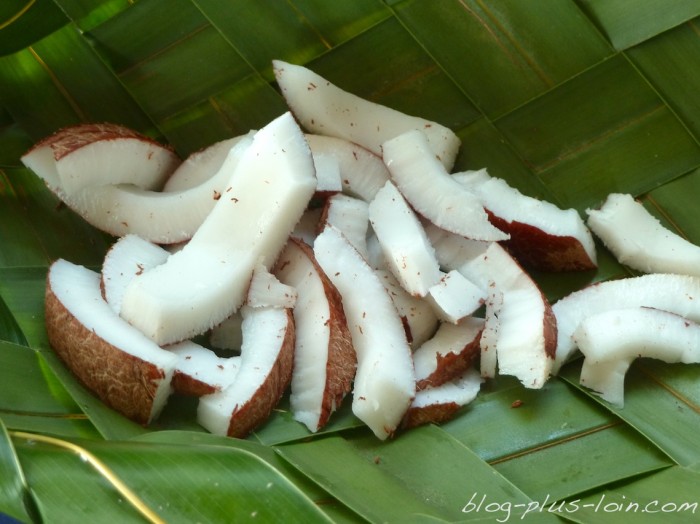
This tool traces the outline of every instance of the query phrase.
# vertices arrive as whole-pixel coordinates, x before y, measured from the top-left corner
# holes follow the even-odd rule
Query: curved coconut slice
[[[369,223],[369,208],[368,203],[360,199],[343,194],[337,194],[329,198],[325,203],[319,223],[319,231],[329,224],[339,229],[352,245],[366,258],[368,257],[367,238]]]
[[[171,255],[165,263],[141,274],[131,281],[124,294],[121,315],[155,341],[162,345],[187,339],[206,331],[229,316],[243,304],[255,265],[261,260],[266,267],[273,263],[315,192],[316,182],[312,157],[303,135],[290,113],[285,113],[260,130],[232,173],[226,190],[190,241],[179,251]]]
[[[357,371],[354,384],[352,412],[369,427],[378,438],[385,439],[392,435],[399,425],[415,394],[415,377],[411,353],[399,315],[380,279],[367,263],[338,230],[328,225],[317,238],[314,247],[314,253],[318,262],[340,293],[352,339],[357,355]]]
[[[570,271],[595,269],[597,266],[595,245],[591,233],[576,210],[572,209],[562,209],[552,203],[524,195],[502,179],[491,177],[484,170],[474,172],[466,172],[453,175],[454,179],[461,183],[477,196],[489,216],[489,220],[499,229],[510,235],[510,239],[503,242],[509,251],[524,265],[546,271]]]
[[[495,332],[495,346],[499,373],[517,377],[525,387],[538,389],[542,387],[550,376],[557,342],[557,331],[556,320],[549,303],[539,287],[506,250],[497,243],[492,243],[482,255],[458,268],[468,278],[484,289],[493,289],[491,302],[499,307],[492,310],[487,309],[487,314],[497,319],[498,326]],[[493,293],[502,293],[502,303],[499,302]]]
[[[205,183],[219,172],[231,149],[243,139],[251,139],[255,134],[254,130],[249,133],[216,142],[205,148],[191,154],[178,166],[165,183],[162,190],[168,192],[184,191]]]
[[[426,133],[433,156],[437,157],[449,171],[452,167],[460,146],[460,141],[453,131],[437,123],[421,118],[407,115],[396,110],[368,101],[341,89],[307,68],[277,60],[273,60],[274,73],[282,93],[288,105],[303,127],[313,133],[342,138],[358,144],[378,155],[382,154],[382,143],[409,130],[420,130]]]
[[[413,349],[418,347],[431,337],[438,328],[439,320],[432,306],[425,300],[409,294],[401,285],[394,275],[386,269],[375,269],[375,272],[388,292],[404,326],[407,340]]]
[[[246,300],[246,304],[251,307],[278,307],[290,309],[294,307],[297,299],[298,293],[296,289],[279,281],[276,275],[272,274],[262,263],[258,263],[255,268],[250,283]]]
[[[587,209],[588,225],[617,259],[621,263],[645,273],[673,273],[700,276],[700,247],[679,236],[663,226],[658,219],[649,213],[643,205],[628,194],[610,194],[598,210]]]
[[[356,369],[357,360],[339,293],[317,263],[312,248],[300,240],[290,239],[276,264],[274,272],[281,281],[295,287],[298,293],[297,303],[293,311],[295,323],[295,347],[294,366],[291,382],[290,405],[294,418],[305,425],[310,431],[315,432],[325,426],[333,412],[340,406],[346,394],[350,392]]]
[[[430,303],[439,319],[455,324],[474,312],[486,302],[487,293],[456,270],[452,270],[447,273],[435,284],[429,288],[426,300]]]
[[[243,307],[241,311],[243,318],[243,344],[241,350],[240,367],[233,383],[222,391],[201,397],[198,405],[197,420],[205,428],[213,434],[242,438],[246,436],[267,419],[290,383],[294,356],[294,323],[291,310],[271,307],[255,308]]]
[[[555,361],[552,372],[557,373],[560,368],[573,354],[577,348],[573,334],[581,322],[591,315],[617,309],[647,307],[671,312],[697,322],[700,321],[700,277],[670,274],[648,274],[645,275],[597,283],[572,293],[553,304],[552,309],[556,317],[558,333]]]
[[[483,380],[475,370],[469,368],[461,377],[436,387],[429,388],[418,391],[414,400],[404,418],[402,424],[402,428],[407,429],[429,423],[442,423],[454,417],[460,408],[472,402],[478,394]]]
[[[354,143],[344,139],[335,137],[311,134],[307,134],[306,137],[315,158],[320,155],[334,158],[337,162],[341,181],[342,191],[350,196],[356,197],[368,202],[372,200],[377,192],[389,178],[389,173],[381,157]]]
[[[387,266],[408,293],[422,297],[426,296],[431,287],[439,282],[442,275],[432,246],[418,218],[397,188],[391,181],[387,181],[369,204],[369,221],[382,249]]]
[[[159,415],[171,392],[171,381],[178,359],[175,355],[161,348],[118,316],[102,297],[100,286],[100,275],[81,266],[59,259],[52,264],[48,272],[45,303],[46,328],[50,344],[69,369],[84,385],[109,406],[131,419],[142,424],[148,424]]]
[[[465,318],[460,324],[455,324],[443,322],[433,336],[414,351],[413,356],[418,390],[435,387],[457,378],[473,365],[480,352],[480,339],[484,326],[484,320],[476,317]]]
[[[227,184],[233,171],[247,148],[251,145],[252,139],[246,136],[234,145],[220,171],[198,186],[180,191],[161,192],[144,189],[131,185],[120,184],[86,188],[63,197],[65,203],[95,227],[115,236],[121,236],[132,233],[154,242],[162,244],[170,244],[189,240],[201,225],[228,188]]]
[[[168,177],[181,162],[178,156],[169,148],[131,129],[116,124],[104,123],[102,124],[82,124],[62,128],[53,135],[39,142],[23,156],[26,165],[45,166],[49,158],[47,147],[52,151],[61,190],[69,195],[83,188],[109,184],[126,183],[133,184],[146,189],[160,189]],[[36,161],[31,157],[35,154],[39,157]]]
[[[391,179],[408,202],[416,211],[436,225],[444,229],[471,239],[492,241],[507,240],[509,236],[492,225],[479,199],[465,187],[454,179],[437,159],[431,150],[426,135],[420,131],[409,131],[383,143],[383,158],[390,173]]]
[[[598,393],[603,399],[620,408],[624,407],[624,380],[626,372],[635,359],[644,357],[657,359],[670,363],[700,363],[700,325],[681,316],[657,309],[641,307],[628,309],[606,311],[588,317],[580,323],[573,336],[574,340],[585,357],[581,372],[580,383]]]
[[[235,379],[240,365],[240,357],[230,357],[226,358],[220,357],[211,350],[191,341],[187,341],[169,346],[166,349],[176,355],[179,359],[171,382],[175,392],[184,395],[198,397],[220,391],[231,385]]]
[[[130,234],[122,237],[113,244],[107,252],[102,265],[101,282],[104,298],[116,314],[120,314],[123,296],[126,288],[133,278],[152,268],[164,263],[170,255],[168,251],[159,246],[136,235]]]

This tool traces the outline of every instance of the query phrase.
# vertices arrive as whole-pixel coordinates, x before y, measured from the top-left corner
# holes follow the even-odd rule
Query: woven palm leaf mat
[[[627,374],[625,407],[617,410],[578,386],[579,361],[571,363],[541,391],[526,390],[506,376],[485,383],[478,398],[449,423],[418,428],[381,443],[344,406],[320,435],[312,436],[291,417],[286,398],[267,423],[244,441],[207,435],[195,422],[196,402],[175,399],[151,428],[139,427],[106,408],[74,380],[50,350],[43,325],[43,295],[47,266],[59,256],[97,270],[113,239],[95,230],[65,208],[18,159],[33,143],[61,127],[80,122],[119,122],[172,145],[182,157],[218,140],[257,129],[287,109],[272,75],[272,58],[305,65],[346,90],[376,102],[445,124],[459,134],[463,144],[455,170],[483,168],[526,193],[584,213],[612,192],[632,193],[668,228],[700,244],[700,3],[696,0],[341,0],[4,0],[0,12],[0,513],[23,522],[247,522],[429,522],[452,521],[690,522],[700,520],[700,367],[639,360]],[[599,270],[577,274],[532,274],[552,302],[589,283],[633,274],[599,245]]]

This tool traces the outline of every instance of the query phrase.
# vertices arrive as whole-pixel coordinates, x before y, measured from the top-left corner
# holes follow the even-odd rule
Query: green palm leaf
[[[272,78],[272,58],[306,65],[345,89],[391,107],[438,121],[454,129],[464,141],[456,170],[485,167],[525,192],[583,212],[613,191],[633,193],[670,228],[700,244],[697,197],[700,192],[700,10],[697,1],[625,0],[438,0],[247,1],[213,0],[8,0],[0,8],[0,512],[23,522],[143,521],[144,517],[107,476],[75,455],[76,445],[98,458],[149,509],[168,522],[249,520],[367,522],[495,521],[510,503],[514,516],[542,504],[524,517],[529,521],[622,522],[629,513],[600,510],[601,503],[696,503],[700,454],[696,437],[700,422],[700,367],[637,362],[627,376],[625,409],[615,410],[578,385],[578,362],[571,363],[541,391],[526,390],[505,376],[486,383],[480,396],[448,424],[414,429],[389,442],[376,441],[345,405],[321,434],[313,436],[290,416],[286,398],[265,425],[244,442],[209,435],[195,423],[196,401],[175,397],[152,428],[139,427],[105,407],[71,376],[49,347],[43,323],[43,299],[47,265],[59,257],[97,269],[113,239],[96,231],[60,203],[18,159],[33,143],[63,126],[82,121],[116,121],[171,144],[183,156],[215,141],[258,128],[287,109]],[[591,282],[631,274],[601,247],[598,271],[572,275],[532,274],[552,301]],[[475,493],[499,505],[476,510],[468,504]],[[662,516],[686,523],[690,510]],[[579,504],[544,511],[554,500]],[[659,522],[657,513],[636,514],[644,522]]]

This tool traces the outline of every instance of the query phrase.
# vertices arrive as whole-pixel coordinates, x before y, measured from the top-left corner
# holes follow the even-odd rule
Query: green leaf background
[[[182,157],[213,142],[258,128],[287,109],[272,78],[272,58],[306,65],[338,85],[371,100],[443,123],[456,131],[464,143],[455,169],[485,168],[527,193],[582,212],[615,191],[632,193],[667,226],[693,242],[700,243],[700,2],[691,0],[533,0],[5,0],[0,7],[0,513],[22,522],[142,522],[146,519],[105,476],[66,445],[75,445],[95,456],[165,522],[406,522],[503,521],[506,517],[531,522],[689,522],[697,518],[700,486],[700,367],[636,361],[627,377],[625,409],[614,409],[578,386],[578,362],[571,363],[541,391],[527,391],[506,376],[486,383],[479,397],[448,424],[418,428],[381,443],[344,406],[326,430],[313,436],[290,416],[285,399],[269,421],[245,441],[214,437],[196,426],[192,399],[172,399],[157,424],[143,429],[103,406],[68,373],[49,348],[43,325],[44,283],[49,262],[60,257],[97,269],[113,239],[91,228],[61,204],[18,160],[31,144],[63,126],[83,121],[109,121],[124,124],[172,145]],[[588,283],[631,274],[601,247],[598,271],[567,275],[533,274],[552,301]],[[558,511],[524,511],[555,500],[569,503]],[[476,495],[495,505],[468,506]],[[651,512],[666,503],[670,513]]]

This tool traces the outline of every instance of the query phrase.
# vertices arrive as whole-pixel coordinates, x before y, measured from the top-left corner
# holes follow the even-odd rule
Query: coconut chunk
[[[376,193],[389,178],[389,173],[381,157],[358,145],[342,138],[312,134],[307,134],[306,137],[314,156],[320,155],[335,158],[339,172],[342,192],[350,196],[362,199],[367,202],[371,201]]]
[[[394,434],[415,394],[415,376],[410,348],[398,313],[380,279],[363,258],[335,227],[327,226],[317,238],[314,247],[314,253],[318,262],[340,293],[352,339],[357,355],[357,371],[354,384],[352,409],[354,414],[368,426],[378,438],[383,440]]]
[[[639,271],[647,273],[673,273],[700,276],[700,246],[694,244],[663,226],[658,219],[649,213],[644,206],[630,195],[613,193],[608,196],[600,209],[587,209],[588,225],[617,259],[621,263]]]
[[[453,418],[460,409],[473,401],[479,393],[483,380],[474,369],[469,369],[456,379],[436,387],[428,388],[418,391],[412,404],[406,414],[402,423],[402,428],[407,429],[429,423],[442,423]]]
[[[294,365],[291,382],[290,407],[295,419],[305,425],[310,431],[315,432],[325,426],[333,413],[339,408],[346,394],[350,392],[356,369],[357,360],[339,293],[316,261],[311,247],[299,240],[291,238],[276,263],[274,272],[281,281],[297,289],[298,296],[296,305],[293,311],[296,331]]]
[[[435,311],[439,319],[453,323],[457,323],[464,318],[473,313],[484,304],[488,294],[456,270],[452,270],[447,273],[435,284],[429,288],[426,298]]]
[[[494,316],[493,321],[498,321],[498,327],[494,332],[499,374],[516,376],[525,387],[539,389],[547,382],[551,372],[557,340],[556,320],[548,301],[538,286],[507,251],[497,243],[492,243],[483,254],[461,266],[458,270],[483,289],[494,289],[490,302],[495,306],[492,310],[487,307],[487,315]],[[502,294],[502,302],[498,297],[498,293]]]
[[[342,186],[339,162],[335,156],[323,153],[314,153],[312,150],[317,180],[316,197],[328,197],[334,194],[342,192]]]
[[[261,261],[267,267],[273,263],[313,195],[316,185],[312,156],[303,136],[290,113],[285,113],[259,131],[233,171],[226,189],[205,221],[186,245],[168,258],[167,262],[137,276],[129,285],[124,293],[121,315],[155,341],[162,345],[188,339],[211,328],[232,314],[243,304],[254,268]]]
[[[118,316],[102,297],[99,274],[59,258],[52,264],[48,272],[45,302],[46,325],[49,342],[60,358],[78,379],[107,405],[131,419],[142,424],[148,424],[157,417],[165,405],[171,392],[171,381],[178,359],[175,355],[161,348]]]
[[[432,155],[438,158],[447,170],[451,169],[460,146],[460,140],[453,131],[435,122],[402,113],[396,110],[369,101],[341,89],[319,75],[302,66],[295,65],[278,60],[273,60],[273,68],[277,82],[288,105],[303,127],[313,133],[342,138],[365,147],[377,155],[381,155],[383,142],[410,130],[420,130],[426,133]]]
[[[674,313],[646,307],[640,307],[602,312],[587,317],[580,323],[573,335],[575,342],[585,357],[581,372],[580,383],[600,395],[603,399],[620,408],[624,407],[624,377],[634,359],[643,357],[657,359],[670,363],[700,363],[700,325]]]
[[[468,317],[458,324],[443,322],[432,337],[414,351],[413,356],[418,390],[435,387],[459,377],[468,369],[472,367],[480,352],[480,339],[485,323],[483,319],[475,317]]]
[[[471,239],[492,241],[507,240],[509,236],[492,225],[481,203],[477,197],[452,177],[431,151],[426,135],[420,131],[409,131],[382,144],[384,161],[390,173],[392,181],[415,211],[439,227]]]
[[[179,358],[172,381],[173,387],[176,393],[197,397],[223,390],[232,384],[236,377],[240,364],[240,357],[220,357],[211,350],[191,341],[185,341],[165,348]]]
[[[329,198],[325,202],[319,224],[319,231],[328,224],[332,225],[340,230],[343,234],[360,253],[366,258],[368,257],[367,238],[369,223],[369,208],[368,203],[360,199],[343,194],[336,194]]]
[[[572,357],[577,348],[573,334],[581,322],[589,316],[611,310],[641,307],[649,307],[674,313],[696,322],[700,321],[700,277],[671,274],[649,274],[640,276],[596,283],[571,293],[553,304],[552,309],[556,317],[558,333],[555,361],[552,372],[557,373],[562,365]]]
[[[241,350],[240,365],[235,379],[231,385],[219,392],[203,396],[199,400],[197,415],[198,423],[213,434],[242,438],[248,435],[257,427],[266,421],[288,386],[291,379],[294,354],[294,323],[291,310],[272,307],[252,308],[245,306],[241,311],[243,318],[243,344]]]
[[[408,293],[422,297],[426,296],[430,288],[441,280],[441,272],[433,248],[418,218],[397,188],[391,181],[387,181],[369,204],[369,219],[383,252],[387,266]]]
[[[215,348],[225,350],[230,350],[235,352],[239,352],[242,345],[242,317],[239,310],[214,327],[209,331],[209,345]]]
[[[597,257],[593,237],[578,212],[573,209],[562,209],[552,203],[525,195],[508,184],[505,180],[489,176],[485,169],[475,172],[463,172],[452,176],[476,195],[486,210],[490,221],[499,229],[510,235],[510,239],[505,241],[504,245],[523,265],[545,271],[567,271],[595,269]]]
[[[283,283],[260,262],[255,267],[248,291],[246,300],[246,304],[251,307],[272,307],[293,308],[296,302],[298,293],[294,287]]]

